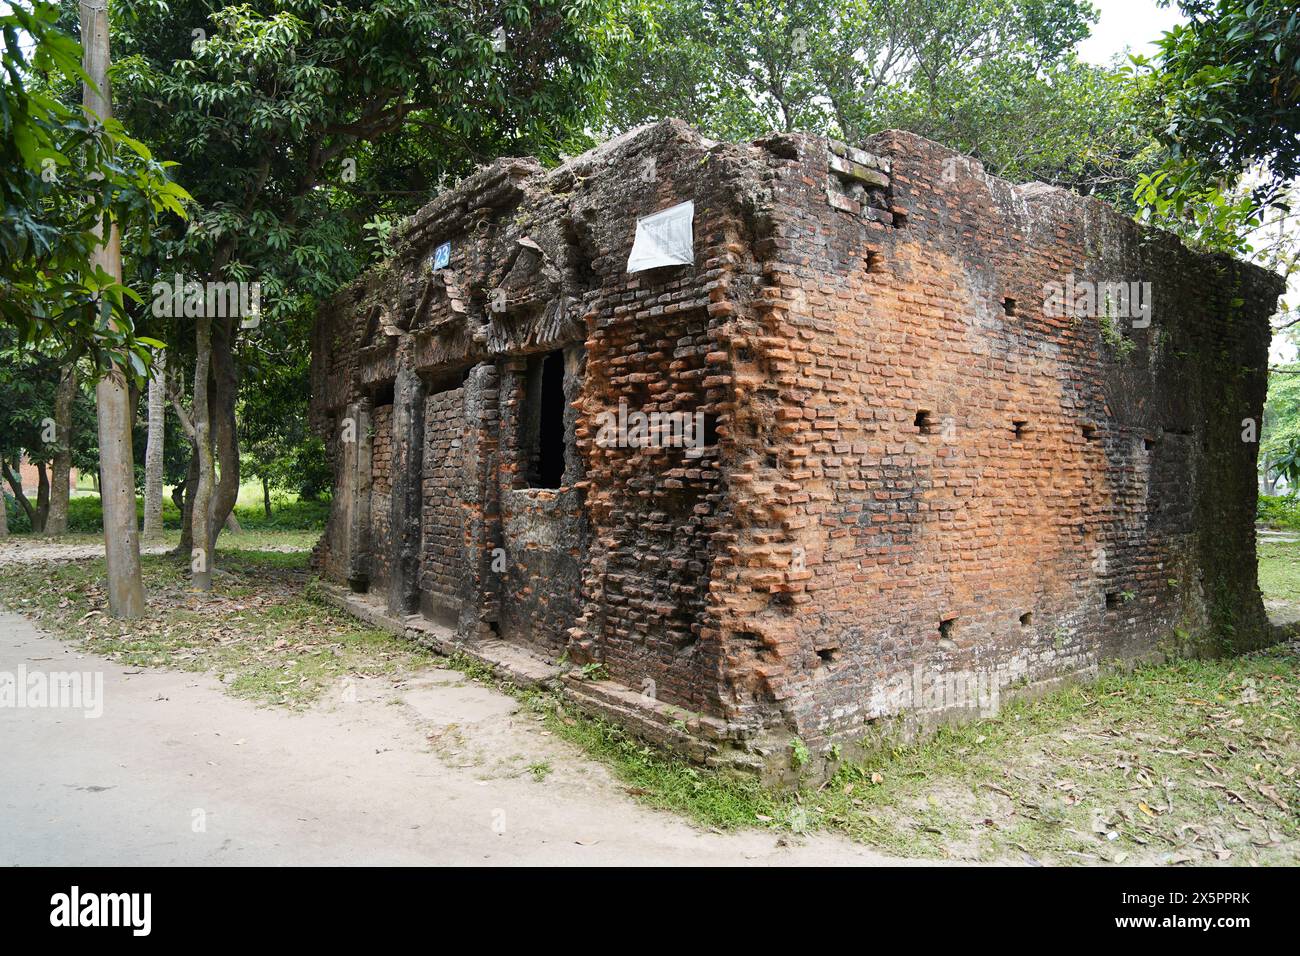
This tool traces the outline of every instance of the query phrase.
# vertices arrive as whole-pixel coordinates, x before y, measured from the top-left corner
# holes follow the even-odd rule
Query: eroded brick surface
[[[700,717],[713,746],[763,752],[796,735],[818,752],[864,739],[887,720],[981,710],[993,693],[1091,671],[1112,658],[1253,645],[1268,638],[1253,562],[1254,444],[1242,440],[1243,421],[1261,415],[1270,316],[1282,287],[1278,277],[1227,258],[1192,255],[1170,236],[1143,230],[1098,202],[1040,185],[1014,186],[986,175],[977,163],[908,133],[886,132],[855,149],[814,138],[780,134],[746,146],[711,144],[680,123],[666,122],[627,135],[548,172],[527,160],[498,160],[428,206],[407,225],[397,258],[336,298],[320,317],[314,338],[314,422],[325,436],[338,476],[334,512],[317,561],[329,578],[390,586],[395,611],[404,611],[393,514],[392,443],[420,436],[419,590],[425,612],[449,611],[466,638],[500,637],[548,656],[604,664],[614,682]],[[695,264],[626,273],[637,217],[693,200]],[[629,447],[597,442],[601,414],[625,409],[702,415],[704,447]],[[1061,315],[1046,306],[1047,286],[1071,282],[1151,282],[1150,325],[1115,315]],[[342,439],[347,421],[373,421],[357,447]],[[447,267],[431,267],[440,244],[451,243]]]

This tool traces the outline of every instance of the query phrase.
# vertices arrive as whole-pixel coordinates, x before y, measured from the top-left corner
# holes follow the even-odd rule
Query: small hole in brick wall
[[[1021,440],[1026,436],[1028,422],[1025,420],[1014,420],[1013,423],[1014,436],[1017,440]]]
[[[1002,300],[1002,305],[1005,315],[1010,316],[1014,316],[1016,313],[1016,299],[1011,297],[1004,297]]]
[[[753,358],[753,354],[751,349],[747,347],[740,347],[735,350],[734,355],[736,362],[750,362]]]
[[[1082,435],[1086,440],[1091,441],[1096,440],[1098,436],[1096,425],[1086,424],[1080,427]]]
[[[778,467],[778,456],[774,453],[768,453],[766,456],[766,466],[774,469]]]
[[[835,663],[839,658],[839,648],[823,648],[816,651],[816,652],[821,661],[826,664]]]
[[[1019,622],[1022,626],[1027,627],[1032,625],[1033,621],[1033,612],[1025,612],[1020,615]]]
[[[867,273],[876,273],[883,272],[883,259],[881,253],[874,251],[868,251],[864,258]]]
[[[939,621],[939,636],[940,640],[952,640],[955,634],[957,619],[954,617]]]
[[[719,440],[717,418],[715,415],[705,413],[703,421],[704,440],[703,441],[704,446],[716,446]]]
[[[1150,451],[1154,449],[1156,442],[1153,437],[1148,436],[1143,438],[1143,446],[1146,451]]]
[[[914,425],[919,429],[921,434],[932,434],[934,430],[934,423],[931,412],[927,410],[918,410],[915,416]]]
[[[908,212],[895,208],[890,211],[893,213],[893,224],[895,228],[901,228],[906,226],[908,222]]]
[[[1107,592],[1105,598],[1106,609],[1110,610],[1117,609],[1121,603],[1121,596],[1119,592]]]

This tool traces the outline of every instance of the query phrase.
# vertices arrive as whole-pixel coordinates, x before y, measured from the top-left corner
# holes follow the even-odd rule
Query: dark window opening
[[[1144,448],[1146,451],[1150,451],[1154,449],[1155,443],[1155,439],[1151,437],[1145,437],[1143,440]]]
[[[1033,612],[1025,612],[1019,616],[1019,621],[1022,626],[1027,627],[1031,625],[1033,621]]]
[[[1016,420],[1012,423],[1013,425],[1014,435],[1017,440],[1022,440],[1025,436],[1027,429],[1028,422],[1024,420]]]
[[[921,434],[932,434],[934,430],[934,423],[930,411],[926,410],[918,410],[914,420],[914,425],[919,429]]]
[[[952,640],[955,632],[957,619],[955,617],[943,620],[939,623],[939,636],[940,640]]]
[[[1002,301],[1002,305],[1005,315],[1010,316],[1014,316],[1016,313],[1016,299],[1009,297],[1004,297]]]
[[[375,387],[372,392],[372,405],[376,407],[393,404],[395,392],[394,383],[388,382]]]
[[[707,447],[717,445],[719,440],[717,420],[716,416],[705,412],[703,422],[704,426],[703,431],[703,444]]]
[[[528,442],[528,485],[535,488],[561,488],[565,467],[565,428],[564,359],[562,351],[555,351],[543,357],[539,356],[530,361],[527,386],[527,399],[523,421],[526,436],[532,440]]]
[[[1094,441],[1097,437],[1097,429],[1094,425],[1086,424],[1081,427],[1081,431],[1084,438],[1089,441]]]
[[[1105,597],[1106,608],[1109,610],[1117,609],[1121,603],[1121,596],[1119,592],[1108,592]]]

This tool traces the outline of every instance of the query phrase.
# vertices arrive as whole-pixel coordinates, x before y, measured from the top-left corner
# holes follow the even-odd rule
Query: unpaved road
[[[429,670],[397,686],[389,679],[360,680],[304,714],[257,706],[228,696],[214,676],[122,667],[75,651],[16,614],[0,611],[0,672],[97,672],[103,675],[103,716],[88,719],[80,710],[0,707],[0,749],[4,785],[0,790],[0,865],[287,864],[440,864],[856,865],[895,862],[838,837],[812,836],[783,847],[771,832],[715,833],[637,804],[605,769],[544,730],[509,697],[448,670]],[[553,771],[539,782],[527,768],[542,761]]]

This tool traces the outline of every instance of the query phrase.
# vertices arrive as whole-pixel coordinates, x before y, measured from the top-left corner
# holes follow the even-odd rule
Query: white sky
[[[1162,8],[1153,0],[1090,0],[1100,13],[1099,22],[1094,26],[1092,35],[1079,45],[1079,54],[1083,60],[1100,65],[1108,64],[1113,56],[1129,48],[1132,52],[1150,55],[1154,53],[1152,42],[1176,23],[1184,20],[1175,2]]]

